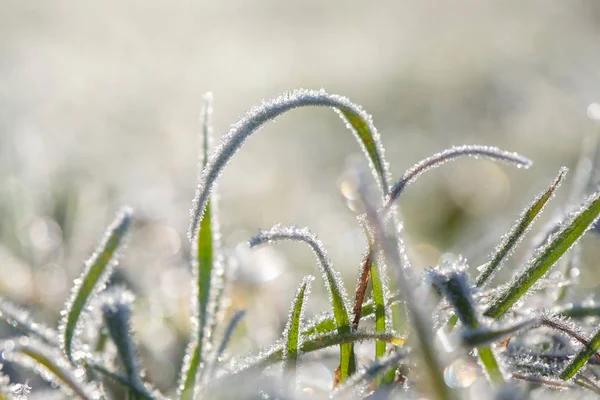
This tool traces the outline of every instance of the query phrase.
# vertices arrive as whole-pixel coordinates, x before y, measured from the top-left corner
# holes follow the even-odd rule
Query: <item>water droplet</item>
[[[451,363],[444,371],[444,379],[447,385],[453,388],[466,388],[473,384],[476,379],[476,366],[473,362],[463,358],[459,358]]]

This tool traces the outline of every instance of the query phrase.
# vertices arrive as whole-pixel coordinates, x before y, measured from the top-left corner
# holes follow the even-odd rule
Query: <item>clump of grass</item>
[[[370,116],[361,107],[343,97],[320,91],[296,90],[255,107],[223,137],[220,145],[211,150],[212,95],[205,96],[201,134],[202,149],[197,189],[191,213],[189,231],[192,274],[192,332],[182,364],[175,399],[224,398],[291,398],[299,396],[297,372],[306,358],[316,359],[339,348],[339,362],[330,395],[337,398],[390,396],[437,399],[531,397],[548,396],[558,391],[577,391],[576,396],[598,395],[600,332],[596,326],[600,311],[596,303],[563,304],[572,266],[577,265],[580,251],[568,253],[571,248],[581,246],[579,239],[596,224],[600,215],[600,191],[586,193],[591,177],[578,170],[577,181],[569,203],[560,208],[571,213],[548,229],[528,260],[511,281],[493,288],[491,279],[500,268],[511,263],[510,257],[566,178],[567,169],[562,167],[554,180],[522,212],[507,234],[503,236],[476,277],[471,277],[467,260],[461,258],[432,267],[424,277],[416,278],[405,253],[395,204],[410,184],[423,173],[452,160],[471,157],[500,161],[526,169],[532,162],[522,155],[487,146],[457,146],[434,155],[414,165],[393,185],[381,140]],[[364,173],[357,169],[357,195],[365,215],[356,215],[365,232],[366,250],[358,269],[358,277],[352,303],[321,242],[306,228],[278,225],[250,239],[250,248],[287,239],[307,244],[316,256],[322,279],[329,293],[330,311],[315,318],[305,314],[313,277],[304,278],[291,302],[288,320],[280,340],[258,354],[234,358],[234,363],[224,363],[224,355],[244,316],[245,310],[236,311],[226,323],[222,317],[227,297],[227,275],[220,240],[216,192],[217,180],[230,159],[261,126],[287,111],[308,105],[335,108],[366,154],[379,194],[374,196]],[[57,330],[34,320],[28,312],[0,298],[0,313],[21,335],[2,341],[2,360],[30,369],[68,395],[83,399],[112,399],[115,385],[130,399],[159,399],[168,397],[146,381],[131,326],[135,296],[125,288],[107,285],[134,217],[130,208],[122,209],[76,281]],[[5,376],[0,374],[0,399],[22,398],[22,391]],[[362,364],[356,354],[357,343],[375,342],[374,360]],[[559,281],[543,278],[568,254],[568,262]],[[408,327],[402,331],[390,308],[404,307]],[[456,374],[455,362],[466,359],[480,368]],[[90,324],[99,332],[92,340],[81,332]],[[562,282],[560,294],[554,297],[548,288]],[[101,318],[88,318],[95,306]],[[478,380],[475,391],[463,389]],[[117,362],[106,363],[108,351]],[[374,329],[364,326],[374,317]],[[443,337],[444,347],[436,337]]]

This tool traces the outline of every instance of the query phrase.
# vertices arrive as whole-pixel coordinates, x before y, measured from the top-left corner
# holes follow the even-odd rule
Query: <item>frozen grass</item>
[[[191,334],[187,351],[182,360],[177,393],[161,393],[148,381],[138,356],[136,335],[130,327],[136,299],[129,290],[109,283],[133,215],[131,210],[123,208],[74,285],[57,330],[47,326],[7,300],[0,299],[0,316],[17,329],[21,336],[3,340],[2,362],[31,369],[68,396],[86,399],[107,399],[125,395],[129,399],[159,399],[173,396],[182,399],[221,398],[290,398],[310,396],[313,392],[301,387],[300,371],[307,360],[320,360],[339,350],[339,365],[331,368],[334,383],[325,394],[339,398],[371,398],[388,395],[393,398],[472,399],[518,395],[522,398],[561,396],[572,390],[577,398],[598,395],[600,333],[597,327],[600,309],[596,303],[564,304],[565,288],[572,286],[571,267],[578,264],[579,251],[568,253],[597,222],[600,215],[600,192],[580,189],[561,210],[574,210],[558,224],[554,224],[525,264],[510,282],[491,288],[491,278],[500,267],[511,263],[510,257],[566,177],[566,168],[561,168],[555,180],[526,207],[506,235],[490,251],[489,262],[480,267],[479,277],[471,277],[467,260],[461,257],[439,263],[421,278],[414,277],[403,245],[394,204],[410,184],[425,172],[461,157],[485,158],[527,168],[532,162],[522,155],[487,146],[459,146],[438,153],[413,166],[393,186],[382,143],[370,115],[348,99],[321,91],[300,90],[281,95],[251,110],[223,138],[220,145],[210,151],[212,96],[207,95],[203,112],[199,180],[190,219],[190,261],[193,272]],[[277,225],[249,240],[250,248],[285,240],[307,244],[316,255],[322,281],[329,293],[330,312],[316,317],[306,315],[313,276],[304,277],[291,301],[288,319],[279,341],[255,355],[239,357],[228,353],[229,345],[247,312],[239,310],[226,321],[222,316],[227,303],[227,272],[221,247],[216,199],[216,182],[230,159],[261,126],[289,110],[306,106],[334,107],[359,142],[372,169],[375,185],[370,185],[363,172],[357,169],[357,200],[365,214],[356,216],[365,231],[367,246],[363,261],[357,260],[358,278],[354,296],[347,296],[340,274],[334,269],[322,243],[308,229]],[[0,399],[25,398],[29,389],[0,374]],[[543,278],[569,253],[566,274],[552,280]],[[375,343],[374,359],[362,360],[356,352],[360,342]],[[406,330],[401,333],[390,309],[399,304],[406,312]],[[577,188],[590,187],[591,168],[577,172]],[[558,297],[551,289],[557,282],[561,292]],[[372,186],[378,187],[379,195],[371,194]]]

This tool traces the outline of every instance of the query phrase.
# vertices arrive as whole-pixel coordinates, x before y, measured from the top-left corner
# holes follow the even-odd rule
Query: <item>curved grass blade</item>
[[[219,225],[217,213],[217,199],[214,193],[206,207],[206,211],[201,219],[198,234],[193,238],[192,253],[192,269],[194,277],[192,291],[192,310],[194,322],[192,332],[192,336],[183,363],[178,391],[179,398],[191,400],[194,392],[194,387],[202,371],[206,358],[204,353],[212,344],[214,329],[216,325],[216,314],[220,305],[220,297],[222,293],[224,266],[220,249],[220,240]],[[210,147],[212,126],[211,119],[213,105],[211,93],[207,93],[204,97],[204,104],[201,117],[202,131],[201,138],[203,146],[200,164],[199,175],[208,162],[208,152]]]
[[[127,231],[131,225],[132,217],[132,211],[128,208],[122,208],[108,229],[101,244],[90,259],[86,263],[86,267],[80,278],[75,281],[71,296],[63,313],[63,317],[59,325],[60,343],[62,349],[69,361],[74,362],[73,355],[73,341],[80,328],[81,319],[90,300],[94,297],[103,289],[111,274],[112,268],[116,263],[118,250],[122,245]]]
[[[590,358],[595,354],[597,350],[600,346],[600,330],[597,331],[584,347],[569,363],[563,370],[560,374],[559,377],[564,380],[567,381],[573,378],[578,372],[582,368],[583,368]]]
[[[55,330],[41,323],[39,323],[32,319],[29,313],[4,299],[0,298],[0,318],[4,319],[9,324],[26,335],[32,335],[53,346],[58,346],[58,335]]]
[[[300,229],[293,226],[285,227],[279,225],[275,225],[268,231],[262,231],[250,240],[250,247],[255,247],[262,244],[285,240],[301,241],[309,245],[317,257],[320,270],[329,293],[335,319],[337,330],[340,335],[346,334],[351,331],[351,327],[347,307],[346,294],[339,273],[333,269],[333,267],[327,257],[321,242],[317,238],[314,234],[307,229]],[[352,343],[344,343],[340,348],[340,377],[342,384],[356,369],[356,362]]]
[[[70,394],[74,394],[78,398],[85,400],[94,400],[100,398],[102,392],[94,383],[86,382],[81,378],[85,375],[81,367],[73,367],[69,361],[65,358],[57,348],[52,348],[33,338],[26,337],[22,337],[17,340],[7,340],[3,342],[3,350],[2,357],[8,361],[13,362],[25,368],[35,371],[40,377],[46,381],[57,385]]]
[[[523,237],[528,231],[538,215],[542,212],[544,207],[554,194],[563,181],[568,171],[567,167],[562,167],[557,176],[550,186],[543,192],[539,194],[529,206],[522,212],[517,221],[510,230],[503,238],[501,243],[495,250],[489,261],[476,279],[476,287],[483,287],[502,266],[507,257],[512,253]]]
[[[581,209],[570,217],[568,222],[562,226],[559,232],[553,236],[548,243],[536,251],[533,258],[526,266],[497,297],[493,299],[483,315],[497,319],[501,317],[556,263],[565,252],[569,250],[586,231],[597,221],[600,214],[600,191],[589,197]]]
[[[320,106],[331,107],[339,111],[343,119],[356,137],[366,154],[383,195],[387,195],[389,188],[389,173],[379,135],[373,124],[372,119],[364,110],[346,98],[341,96],[328,94],[323,90],[316,91],[300,89],[279,96],[258,107],[254,107],[225,135],[221,144],[213,152],[200,178],[191,215],[191,222],[189,232],[190,239],[196,236],[211,193],[218,178],[228,162],[250,136],[268,122],[288,111],[296,108],[310,106]]]
[[[519,168],[528,168],[532,165],[532,161],[525,157],[517,153],[507,152],[495,147],[476,145],[464,145],[450,148],[421,161],[406,171],[402,178],[396,183],[392,187],[385,203],[384,210],[389,210],[392,205],[400,196],[408,185],[414,182],[420,175],[445,163],[463,157],[468,156],[478,158],[486,158],[492,160],[505,162],[514,165]]]
[[[284,348],[285,368],[293,388],[296,388],[296,367],[299,354],[299,350],[302,343],[302,338],[300,334],[300,326],[304,311],[304,305],[307,299],[310,289],[311,282],[315,279],[313,276],[306,276],[303,280],[297,292],[290,308],[290,312],[284,333]]]

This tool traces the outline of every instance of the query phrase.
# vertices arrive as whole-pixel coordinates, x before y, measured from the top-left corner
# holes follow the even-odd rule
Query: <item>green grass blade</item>
[[[578,372],[582,368],[583,368],[588,361],[596,352],[596,351],[600,346],[600,331],[599,329],[584,347],[569,363],[559,375],[560,378],[566,381],[572,379]]]
[[[377,264],[373,263],[372,262],[371,267],[373,298],[375,309],[375,330],[381,333],[386,332],[386,309],[384,287],[380,269]],[[376,357],[381,357],[385,355],[386,351],[386,342],[376,341]]]
[[[192,335],[183,363],[178,390],[179,399],[192,400],[195,386],[207,358],[204,353],[208,343],[212,338],[207,337],[207,326],[216,327],[216,317],[215,313],[217,306],[215,299],[222,286],[223,264],[220,253],[218,216],[216,211],[217,203],[214,194],[207,205],[200,223],[199,231],[192,242],[192,269],[194,278],[193,283],[192,308],[194,321]],[[212,95],[208,92],[204,97],[204,104],[201,118],[202,130],[201,138],[203,145],[200,164],[201,168],[205,167],[208,162],[208,152],[210,147],[211,133]]]
[[[52,348],[33,338],[22,337],[17,340],[7,340],[3,342],[3,358],[15,363],[25,368],[33,370],[43,379],[52,384],[57,385],[68,393],[75,396],[80,399],[89,400],[98,399],[102,393],[99,387],[94,383],[87,382],[83,380],[84,374],[81,367],[73,367],[71,364],[57,348]]]
[[[379,135],[369,115],[360,107],[344,97],[336,95],[331,95],[322,90],[317,91],[300,89],[284,94],[264,103],[260,107],[255,107],[243,118],[223,137],[223,141],[213,152],[200,178],[192,212],[189,234],[191,238],[196,235],[212,191],[221,173],[231,158],[250,136],[271,120],[292,109],[309,106],[318,106],[331,107],[339,111],[356,137],[371,164],[373,173],[381,189],[383,196],[387,195],[389,190],[389,173]]]
[[[117,258],[118,250],[121,246],[132,221],[132,210],[124,207],[118,214],[115,220],[108,229],[101,244],[86,264],[86,268],[79,279],[75,281],[71,296],[63,313],[63,317],[59,325],[60,343],[62,349],[69,360],[73,363],[73,341],[80,328],[80,321],[90,300],[98,294],[104,287],[109,278]]]
[[[308,337],[323,334],[330,333],[336,329],[335,317],[329,313],[311,322],[308,322],[301,333],[303,337]],[[377,306],[373,300],[369,300],[362,305],[361,312],[361,320],[375,315],[377,310]],[[398,295],[388,297],[387,302],[390,306],[399,304],[400,300],[400,296]]]
[[[493,299],[483,315],[496,319],[501,317],[556,263],[565,252],[569,250],[586,231],[597,221],[600,214],[600,191],[589,197],[581,209],[570,217],[568,221],[562,227],[559,232],[554,235],[548,243],[536,251],[533,258],[526,266],[497,297]]]
[[[475,145],[465,145],[450,148],[421,161],[406,171],[402,178],[393,185],[387,198],[385,203],[384,210],[389,210],[394,202],[398,199],[408,185],[415,181],[419,176],[425,172],[435,168],[450,161],[465,157],[485,158],[496,161],[500,161],[512,164],[519,168],[529,168],[533,162],[520,154],[505,151],[495,147]]]
[[[304,310],[304,306],[310,291],[310,286],[315,277],[307,276],[303,280],[299,288],[291,305],[290,312],[284,333],[284,346],[285,368],[293,388],[295,388],[296,384],[296,368],[299,351],[301,344],[300,325]]]
[[[364,330],[359,329],[348,333],[342,334],[335,332],[322,335],[318,335],[304,339],[300,347],[300,352],[304,354],[321,350],[326,348],[343,345],[344,344],[360,342],[371,340],[378,340],[398,346],[402,346],[405,342],[405,337],[392,333],[381,333]],[[259,370],[284,359],[284,346],[281,344],[276,345],[267,352],[251,361],[240,369],[233,374],[235,374],[247,372],[251,370]],[[226,379],[231,378],[230,374]]]
[[[566,167],[562,167],[557,176],[550,186],[536,197],[532,203],[521,213],[517,221],[508,233],[504,236],[502,241],[490,258],[489,262],[485,264],[484,268],[476,279],[476,287],[483,287],[502,266],[507,257],[512,253],[523,237],[528,231],[537,217],[543,210],[548,201],[552,198],[555,192],[564,180],[568,170]]]
[[[322,244],[312,232],[305,228],[301,229],[292,226],[286,227],[275,225],[268,231],[262,231],[250,240],[250,246],[254,247],[262,244],[285,240],[301,241],[309,245],[317,257],[319,266],[323,275],[324,281],[329,292],[334,315],[336,322],[337,331],[341,335],[351,332],[351,327],[347,307],[348,301],[340,275],[333,267],[327,257]],[[356,369],[356,363],[352,342],[340,344],[340,381],[343,383]]]

